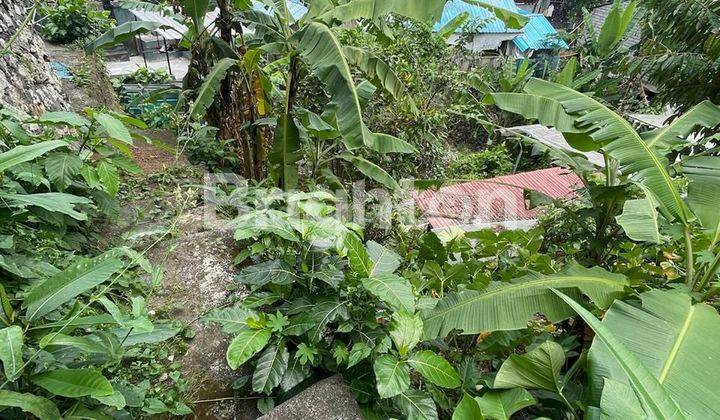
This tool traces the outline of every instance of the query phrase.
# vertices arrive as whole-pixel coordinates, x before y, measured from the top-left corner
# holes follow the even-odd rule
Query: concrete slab
[[[318,382],[296,396],[273,409],[266,415],[259,420],[363,420],[361,412],[353,394],[345,384],[340,375],[336,375]]]

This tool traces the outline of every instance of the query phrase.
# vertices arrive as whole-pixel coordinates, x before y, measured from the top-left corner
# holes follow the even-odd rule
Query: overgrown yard
[[[595,3],[537,2],[522,7],[509,0],[433,0],[121,1],[103,5],[90,0],[34,1],[0,6],[0,35],[0,315],[0,419],[130,419],[134,418],[269,419],[720,419],[719,351],[720,185],[718,73],[720,5],[712,0]],[[107,60],[147,61],[150,50],[170,66],[173,58],[190,62],[183,78],[148,66],[117,77],[107,76]]]

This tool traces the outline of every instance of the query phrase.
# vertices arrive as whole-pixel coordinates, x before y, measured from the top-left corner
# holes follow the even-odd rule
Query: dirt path
[[[161,233],[172,230],[148,252],[147,257],[153,265],[164,268],[163,280],[148,302],[149,308],[186,324],[191,336],[186,353],[178,358],[184,378],[189,381],[194,414],[187,418],[206,419],[253,419],[259,416],[253,400],[234,400],[238,393],[233,387],[233,383],[247,373],[228,369],[225,354],[230,338],[216,325],[210,325],[201,321],[201,317],[213,309],[225,306],[242,298],[246,292],[233,281],[237,271],[232,261],[238,250],[231,230],[210,229],[205,222],[206,212],[211,210],[203,205],[198,187],[202,183],[203,172],[200,168],[190,165],[184,157],[176,161],[174,154],[150,144],[139,144],[134,149],[134,157],[145,173],[142,178],[129,181],[132,185],[126,196],[127,200],[121,211],[127,223],[118,234],[136,248],[141,249],[151,243]],[[167,133],[145,133],[155,139],[174,146]]]
[[[187,401],[194,409],[190,419],[254,419],[258,417],[254,400],[236,399],[246,391],[233,389],[233,383],[247,373],[229,370],[224,356],[230,339],[217,326],[203,323],[200,318],[209,311],[241,299],[246,292],[234,282],[236,271],[233,262],[237,249],[230,230],[209,229],[204,222],[205,211],[199,186],[203,181],[204,169],[190,164],[185,156],[177,156],[175,134],[166,130],[145,130],[140,133],[151,139],[151,144],[136,140],[133,149],[133,157],[144,173],[140,175],[125,176],[122,182],[120,216],[106,225],[102,233],[105,247],[125,245],[140,251],[159,240],[146,255],[154,267],[162,267],[164,272],[160,285],[153,290],[148,302],[149,309],[178,321],[186,326],[187,350],[176,358],[184,379],[189,381]],[[81,51],[47,44],[49,60],[60,62],[72,70],[86,72],[86,78],[79,87],[73,80],[63,80],[64,93],[68,99],[67,109],[81,113],[85,107],[99,107],[122,111],[109,80],[98,63],[86,59]]]

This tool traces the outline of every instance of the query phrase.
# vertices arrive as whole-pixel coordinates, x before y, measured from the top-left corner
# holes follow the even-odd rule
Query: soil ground
[[[247,293],[233,281],[237,271],[232,260],[238,251],[231,231],[208,228],[204,222],[207,208],[202,206],[198,185],[202,183],[204,169],[190,164],[187,158],[175,152],[175,134],[166,130],[144,130],[140,133],[153,140],[151,144],[135,140],[133,158],[143,171],[142,175],[127,177],[123,181],[120,216],[103,228],[104,242],[109,246],[127,245],[141,251],[152,244],[147,256],[153,266],[163,267],[164,273],[161,283],[148,301],[149,309],[169,316],[184,324],[192,337],[187,344],[187,352],[178,358],[184,378],[190,382],[187,402],[194,410],[188,419],[254,419],[260,416],[253,398],[243,398],[244,390],[234,390],[233,383],[247,373],[229,369],[224,357],[230,339],[218,326],[204,323],[200,318],[212,309],[233,303]],[[121,111],[110,82],[105,73],[92,70],[88,76],[90,80],[79,87],[71,80],[63,80],[69,110],[80,112],[86,107],[100,107]],[[83,53],[71,48],[48,45],[48,55],[52,61],[59,61],[71,69],[89,65]],[[90,63],[93,70],[97,63]]]

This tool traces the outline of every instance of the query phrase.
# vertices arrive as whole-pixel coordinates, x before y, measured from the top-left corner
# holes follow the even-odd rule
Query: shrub
[[[511,172],[513,167],[513,160],[506,148],[502,145],[498,145],[482,151],[461,156],[450,164],[450,178],[475,179],[482,179],[497,176]]]
[[[163,129],[176,130],[179,124],[178,116],[174,111],[174,106],[168,103],[159,103],[151,103],[141,104],[140,107],[141,112],[139,118],[146,123],[149,127]]]
[[[97,10],[94,4],[86,0],[58,0],[57,4],[51,7],[47,6],[43,7],[42,11],[45,16],[44,24],[42,30],[43,35],[47,40],[64,44],[73,42],[84,39],[90,36],[97,35],[114,26],[114,20],[110,16],[110,12]]]
[[[136,83],[143,85],[150,84],[158,84],[172,81],[173,77],[164,69],[153,69],[146,67],[141,67],[125,78],[123,82]]]

